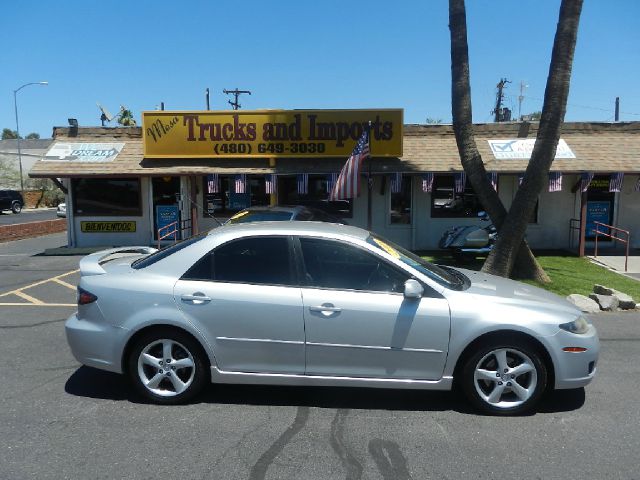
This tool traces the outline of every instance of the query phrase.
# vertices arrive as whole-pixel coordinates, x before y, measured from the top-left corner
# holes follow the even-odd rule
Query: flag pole
[[[372,123],[370,120],[368,123],[367,138],[369,150],[368,168],[367,185],[367,230],[371,231],[372,227],[372,202],[373,180],[371,174],[372,159],[371,150],[371,129]]]

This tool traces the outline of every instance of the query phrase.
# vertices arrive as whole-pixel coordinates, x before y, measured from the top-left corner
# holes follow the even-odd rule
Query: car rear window
[[[145,268],[189,246],[202,240],[207,236],[208,232],[204,232],[157,251],[147,256],[132,262],[131,267],[135,269],[140,269]]]

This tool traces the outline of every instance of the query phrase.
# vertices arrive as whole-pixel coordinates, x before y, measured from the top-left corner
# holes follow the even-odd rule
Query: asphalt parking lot
[[[357,389],[244,386],[211,386],[194,404],[175,407],[150,406],[134,395],[120,376],[80,366],[71,355],[65,342],[63,322],[74,310],[78,257],[55,257],[33,256],[38,247],[16,248],[0,253],[0,378],[3,403],[0,415],[0,479],[114,479],[180,478],[185,479],[488,479],[507,477],[523,479],[576,478],[638,479],[637,454],[640,449],[640,391],[640,313],[604,314],[591,317],[601,333],[602,349],[596,380],[584,390],[559,392],[549,395],[535,414],[511,419],[477,416],[456,393]]]

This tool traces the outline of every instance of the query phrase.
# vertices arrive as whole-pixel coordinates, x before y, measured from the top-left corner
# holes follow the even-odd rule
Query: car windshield
[[[243,210],[230,218],[227,223],[230,224],[234,224],[251,222],[262,221],[287,221],[291,220],[293,216],[292,212],[277,210]]]
[[[456,270],[451,268],[438,266],[427,261],[415,254],[387,240],[371,234],[367,239],[368,243],[389,254],[440,284],[450,289],[458,290],[462,290],[468,287],[469,283],[468,278]]]

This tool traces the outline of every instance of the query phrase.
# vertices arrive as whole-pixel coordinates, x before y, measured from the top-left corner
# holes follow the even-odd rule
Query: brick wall
[[[66,231],[67,227],[67,219],[57,219],[52,220],[24,223],[25,224],[5,225],[0,226],[0,242],[10,241]]]

